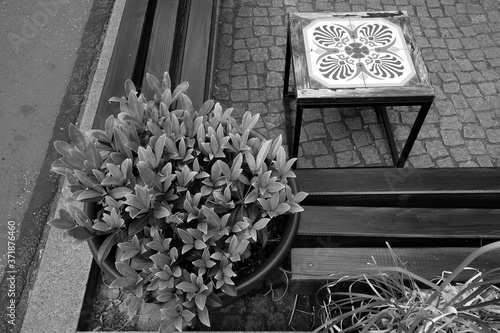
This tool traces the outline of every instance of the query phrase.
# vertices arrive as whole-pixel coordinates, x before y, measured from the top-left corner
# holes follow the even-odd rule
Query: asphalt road
[[[26,297],[36,270],[37,251],[59,182],[58,177],[50,172],[50,164],[58,156],[52,145],[54,140],[68,140],[67,129],[68,125],[77,121],[97,61],[99,46],[114,0],[29,0],[5,1],[1,0],[0,5],[0,201],[0,276],[2,283],[0,293],[0,314],[4,312],[7,304],[13,299],[8,289],[14,285],[6,277],[15,276],[15,297],[17,306],[21,297]],[[0,331],[7,332],[4,328],[6,316],[2,315],[0,322]],[[18,309],[17,316],[22,317],[22,309]]]

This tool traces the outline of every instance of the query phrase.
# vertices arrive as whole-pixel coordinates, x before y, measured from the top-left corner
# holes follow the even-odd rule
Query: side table
[[[403,167],[406,161],[434,99],[435,93],[430,83],[427,71],[414,37],[407,13],[399,11],[385,12],[317,13],[289,13],[283,96],[285,103],[286,127],[291,157],[298,157],[302,119],[304,108],[345,107],[373,106],[382,121],[395,167]],[[421,107],[400,155],[399,156],[385,106],[413,106],[414,104]],[[289,105],[291,97],[295,97],[297,107],[293,137],[292,136]],[[289,92],[290,69],[292,64],[295,84],[295,91]]]

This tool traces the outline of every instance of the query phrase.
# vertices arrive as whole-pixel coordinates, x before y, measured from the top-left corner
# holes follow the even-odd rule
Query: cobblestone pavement
[[[410,155],[408,167],[500,167],[500,32],[500,6],[498,0],[253,0],[222,0],[214,96],[225,107],[234,107],[237,115],[246,110],[262,115],[258,130],[269,137],[284,135],[284,111],[282,96],[287,28],[287,14],[291,12],[403,10],[407,12],[436,93],[436,98]],[[338,167],[391,165],[387,142],[374,112],[369,109],[305,109],[298,167]],[[416,107],[396,107],[387,109],[399,150],[404,143],[418,111]]]

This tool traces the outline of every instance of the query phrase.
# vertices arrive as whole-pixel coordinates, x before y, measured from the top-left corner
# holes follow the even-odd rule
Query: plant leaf
[[[69,150],[74,148],[73,146],[66,142],[62,141],[55,141],[54,143],[54,147],[58,153],[64,156],[69,155],[71,155],[70,154]]]
[[[85,190],[78,195],[77,199],[78,201],[87,202],[97,202],[101,200],[102,198],[102,194],[96,191],[90,190]]]
[[[111,288],[123,288],[136,285],[137,279],[136,277],[127,276],[125,277],[120,277],[113,281],[110,285]]]
[[[137,312],[141,306],[142,304],[142,297],[132,296],[129,304],[127,307],[129,319],[133,319],[132,318]]]
[[[263,143],[260,149],[256,159],[256,164],[257,168],[260,168],[264,162],[271,147],[272,142],[271,140],[267,140],[267,141]]]
[[[190,282],[185,281],[176,285],[176,288],[181,290],[185,292],[193,292],[193,293],[198,291],[198,287],[193,284]]]
[[[146,79],[148,83],[148,84],[153,91],[157,98],[160,98],[162,94],[161,84],[159,80],[154,76],[148,73],[146,73]]]
[[[189,87],[189,83],[186,81],[185,81],[181,83],[175,88],[173,93],[172,94],[172,99],[171,103],[175,102],[180,96],[180,94],[181,94],[187,91]]]
[[[114,233],[108,236],[101,245],[98,251],[97,257],[98,263],[102,263],[104,259],[108,256],[114,245],[116,245],[117,241],[117,235]]]
[[[129,226],[128,231],[129,236],[135,235],[140,232],[144,229],[144,227],[148,225],[152,217],[152,213],[149,213],[142,217],[137,218],[133,219]]]
[[[78,240],[85,240],[94,236],[86,227],[82,226],[76,226],[76,227],[69,229],[65,232],[70,236]]]
[[[249,111],[246,111],[242,119],[242,130],[243,132],[249,130],[253,129],[253,128],[257,123],[260,117],[258,113],[255,115],[253,117]]]
[[[137,90],[135,86],[135,85],[132,80],[128,79],[127,79],[124,84],[125,92],[125,96],[129,96],[131,92],[134,92],[134,94]]]
[[[124,187],[117,187],[108,191],[108,195],[115,199],[115,200],[123,198],[127,195],[132,193],[133,192],[130,188]]]
[[[117,262],[116,261],[115,266],[119,273],[125,276],[133,277],[137,279],[138,275],[137,271],[136,271],[126,263],[124,262]]]
[[[203,309],[198,308],[198,317],[203,324],[209,327],[210,327],[210,322],[209,318],[208,311],[207,307],[203,307]]]
[[[70,124],[69,127],[69,135],[74,146],[76,146],[81,152],[85,152],[86,142],[84,137],[81,131],[74,124]]]
[[[220,289],[226,294],[230,296],[236,297],[237,296],[237,292],[235,287],[234,285],[230,285],[226,283]]]
[[[162,191],[162,185],[159,177],[153,170],[146,166],[141,165],[137,165],[140,174],[142,179],[146,184],[152,188]]]
[[[65,230],[70,229],[77,226],[75,222],[71,220],[68,220],[60,218],[59,219],[55,219],[48,222],[49,225],[56,228]]]
[[[260,230],[266,227],[270,220],[269,218],[262,218],[253,225],[252,228],[256,230]]]

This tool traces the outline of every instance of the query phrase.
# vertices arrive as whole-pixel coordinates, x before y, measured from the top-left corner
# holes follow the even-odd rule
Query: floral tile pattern
[[[418,79],[409,50],[400,26],[383,18],[323,18],[312,21],[303,30],[307,63],[311,84],[315,88],[343,88],[404,86],[418,84]]]

